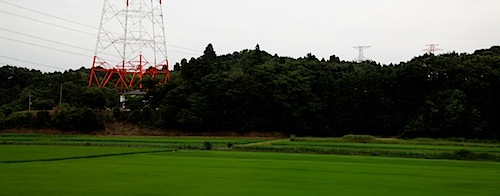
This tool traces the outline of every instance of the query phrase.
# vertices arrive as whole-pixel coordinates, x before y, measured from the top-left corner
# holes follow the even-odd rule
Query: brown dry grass
[[[256,138],[287,138],[284,134],[276,132],[269,133],[263,132],[255,132],[239,133],[227,131],[222,132],[198,132],[172,131],[165,131],[160,129],[148,128],[142,127],[138,125],[130,123],[115,122],[111,123],[105,123],[105,130],[94,131],[89,133],[89,135],[106,136],[158,136],[181,137],[201,136],[202,137],[233,137]],[[5,130],[1,130],[0,134],[35,134],[58,135],[80,135],[83,133],[76,131],[65,131],[53,129],[9,129]]]

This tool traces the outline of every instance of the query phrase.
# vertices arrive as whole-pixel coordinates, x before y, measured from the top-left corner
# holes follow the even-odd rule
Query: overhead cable
[[[0,57],[3,58],[17,61],[27,63],[33,64],[49,68],[57,69],[60,70],[64,71],[67,70],[59,67],[47,65],[43,64],[30,61],[20,59],[6,56],[0,54]],[[18,65],[17,67],[19,67]]]
[[[0,31],[1,30],[13,33],[20,35],[37,39],[61,45],[74,48],[91,52],[95,52],[94,51],[87,48],[77,46],[63,43],[56,41],[47,39],[40,37],[35,36],[11,30],[0,27]],[[102,53],[104,54],[116,57],[120,57],[117,55],[109,54],[107,53]]]
[[[72,52],[60,49],[44,46],[32,43],[19,40],[11,38],[0,36],[1,40],[2,39],[8,40],[21,43],[38,47],[47,49],[61,52],[71,54],[85,57],[89,57],[89,55],[87,55],[79,53]]]
[[[45,41],[62,45],[78,49],[89,51],[93,52],[94,51],[86,48],[85,48],[77,46],[67,44],[56,41],[50,40],[43,38],[31,35],[26,34],[11,30],[1,27],[0,26],[0,30],[6,31],[17,34],[24,36],[33,38]]]
[[[22,18],[29,20],[30,20],[41,23],[52,26],[68,30],[84,34],[95,36],[95,35],[96,34],[87,32],[72,28],[67,27],[60,25],[55,24],[43,21],[41,21],[37,19],[24,16],[17,14],[12,13],[7,11],[1,10],[0,11],[0,12],[6,14]]]
[[[15,4],[1,0],[0,1],[0,3],[8,4],[9,5],[32,12],[42,15],[46,16],[60,20],[68,22],[82,26],[94,29],[98,29],[99,28],[89,25],[74,21],[63,18],[49,14],[45,13],[29,8],[25,7]]]
[[[35,13],[53,18],[67,22],[94,29],[99,29],[97,27],[82,23],[76,21],[70,20],[60,17],[46,13],[42,12],[29,8],[1,0],[0,1],[0,3],[8,4],[9,5]],[[0,10],[0,12],[18,17],[19,17],[31,20],[49,25],[74,31],[90,35],[95,35],[95,34],[75,29],[62,26],[47,22],[37,20],[37,19],[24,16],[5,11]],[[200,50],[192,49],[184,47],[173,45],[167,44],[167,46],[180,49],[187,50],[195,52],[203,52]],[[173,51],[181,53],[189,54],[193,54],[193,53],[182,52],[173,50]]]

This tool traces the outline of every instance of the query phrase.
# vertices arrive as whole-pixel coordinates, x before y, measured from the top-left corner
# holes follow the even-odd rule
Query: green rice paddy
[[[500,162],[401,158],[373,156],[350,156],[326,154],[267,152],[249,152],[239,151],[236,147],[287,147],[294,148],[298,145],[312,146],[306,143],[300,144],[282,140],[270,141],[265,139],[245,138],[139,138],[72,136],[0,136],[0,195],[500,195]],[[203,141],[209,141],[217,145],[217,150],[193,150],[172,148],[173,144],[204,146]],[[498,148],[481,146],[469,151],[496,153]],[[237,145],[234,149],[226,149],[226,143],[233,143]],[[351,146],[338,143],[344,148],[358,148],[355,144]],[[405,150],[419,150],[414,145]],[[437,146],[441,150],[447,151],[449,147]],[[332,148],[332,142],[326,142],[327,148]],[[398,148],[398,146],[390,146],[387,148]],[[31,137],[31,143],[25,140]]]

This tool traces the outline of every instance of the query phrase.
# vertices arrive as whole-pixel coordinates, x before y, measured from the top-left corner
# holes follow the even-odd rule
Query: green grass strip
[[[491,161],[500,162],[500,155],[496,153],[491,153],[473,152],[465,149],[452,151],[422,150],[406,150],[404,149],[400,150],[392,149],[394,150],[351,148],[343,148],[321,147],[299,146],[237,146],[232,149],[234,150],[256,152],[271,152],[294,153],[326,154],[345,155],[375,156],[392,157],[413,158],[436,159],[461,160]]]

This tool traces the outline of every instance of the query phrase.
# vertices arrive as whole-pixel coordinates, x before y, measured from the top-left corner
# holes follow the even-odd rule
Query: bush
[[[124,116],[120,110],[120,108],[116,107],[115,106],[112,110],[112,115],[114,120],[122,120],[124,119],[123,115]]]
[[[50,118],[51,120],[50,114],[48,111],[44,110],[37,112],[33,123],[34,128],[46,128],[50,126]]]
[[[77,131],[86,132],[103,129],[104,127],[103,123],[98,117],[91,109],[87,108],[75,108],[69,107],[71,108],[64,108],[53,115],[51,119],[51,122],[54,127],[55,128],[63,130],[73,130]]]
[[[228,142],[227,144],[227,148],[229,149],[233,149],[232,148],[234,144],[232,142]]]
[[[3,113],[0,112],[0,130],[3,130],[5,128],[4,121],[5,123],[5,118],[3,114]]]
[[[348,142],[363,143],[367,143],[375,140],[376,138],[374,136],[368,135],[354,135],[350,134],[342,137],[343,140]]]
[[[212,150],[213,145],[209,142],[208,141],[204,141],[203,144],[203,149],[206,150]]]
[[[33,106],[32,107],[38,110],[50,110],[57,105],[53,102],[55,101],[49,100],[37,100],[33,102]]]
[[[456,151],[454,155],[456,157],[454,157],[455,159],[464,160],[475,160],[477,158],[475,153],[471,151],[463,149],[461,150]]]
[[[297,136],[294,134],[293,133],[290,137],[290,141],[297,141]]]
[[[4,124],[5,128],[13,128],[17,129],[26,128],[32,128],[33,120],[34,122],[34,117],[32,113],[28,112],[16,112],[18,113],[13,113],[6,118]]]

